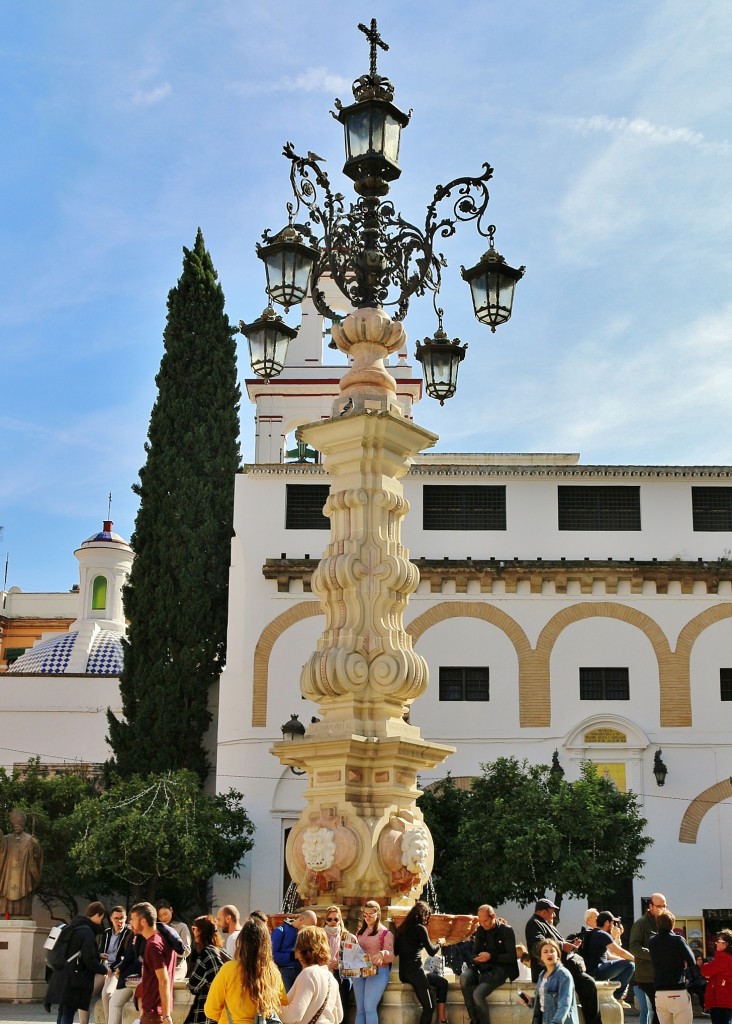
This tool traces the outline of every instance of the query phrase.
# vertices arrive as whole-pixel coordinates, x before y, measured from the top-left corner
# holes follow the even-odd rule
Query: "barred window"
[[[723,701],[732,701],[732,668],[720,668],[720,699]]]
[[[489,667],[445,667],[441,666],[439,670],[439,701],[489,701]]]
[[[570,531],[628,531],[641,529],[640,500],[640,486],[558,486],[558,529]]]
[[[425,485],[423,489],[423,529],[460,531],[473,530],[506,530],[506,501],[505,486]]]
[[[322,510],[328,497],[329,491],[329,485],[311,485],[290,484],[286,486],[286,529],[299,530],[313,529],[320,530],[328,530],[330,525],[329,518],[325,517]]]
[[[693,530],[701,532],[713,532],[732,531],[732,487],[692,487],[692,504]]]
[[[616,667],[604,668],[587,667],[579,669],[580,683],[580,700],[629,700],[629,669]]]

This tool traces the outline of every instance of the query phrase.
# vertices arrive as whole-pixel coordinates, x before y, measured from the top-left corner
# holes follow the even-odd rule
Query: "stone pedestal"
[[[433,844],[417,805],[419,773],[435,768],[454,748],[422,739],[419,729],[408,722],[409,707],[428,686],[428,667],[403,626],[403,613],[420,577],[401,541],[401,521],[408,509],[401,483],[414,454],[435,443],[436,436],[388,409],[368,408],[376,400],[360,376],[340,416],[300,428],[298,434],[324,456],[324,464],[333,480],[324,512],[331,520],[331,539],[311,582],[325,615],[325,630],[301,674],[303,695],[318,703],[322,720],[310,724],[302,741],[277,743],[272,750],[283,763],[308,772],[305,808],[289,837],[286,864],[302,898],[321,911],[330,903],[359,908],[367,898],[378,900],[385,908],[410,907],[419,896],[432,869]],[[379,325],[385,316],[373,314]]]
[[[49,934],[49,929],[40,927],[31,919],[0,920],[0,1001],[27,1002],[42,1000],[46,992],[45,969],[45,953],[43,945]]]

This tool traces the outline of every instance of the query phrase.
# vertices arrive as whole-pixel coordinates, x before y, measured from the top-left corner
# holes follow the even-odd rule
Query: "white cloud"
[[[131,98],[131,103],[136,106],[151,106],[160,102],[172,93],[172,85],[167,81],[159,85],[150,89],[141,89],[136,91]]]
[[[702,133],[686,127],[672,127],[653,123],[644,118],[612,117],[602,114],[598,114],[588,117],[574,117],[558,119],[563,123],[583,135],[603,134],[640,140],[660,145],[684,144],[715,152],[728,152],[731,147],[727,141],[707,141]]]
[[[286,92],[290,93],[301,92],[307,93],[318,92],[344,92],[350,89],[350,81],[329,71],[325,66],[307,68],[296,76],[287,75],[271,82],[253,82],[249,81],[232,84],[231,89],[244,95]]]

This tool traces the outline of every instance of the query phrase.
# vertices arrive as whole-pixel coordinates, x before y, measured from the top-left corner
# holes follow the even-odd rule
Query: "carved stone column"
[[[333,902],[348,906],[372,897],[387,905],[412,905],[432,870],[433,844],[416,806],[418,773],[441,763],[454,749],[422,740],[419,729],[404,721],[410,705],[428,686],[428,668],[403,627],[403,614],[420,575],[401,542],[401,522],[408,509],[400,479],[407,473],[413,455],[436,442],[436,435],[402,418],[394,398],[394,383],[383,364],[383,356],[404,344],[403,325],[392,323],[383,311],[366,309],[350,315],[333,333],[339,347],[355,357],[331,419],[302,427],[298,435],[322,454],[333,484],[324,511],[331,521],[331,539],[311,583],[325,614],[325,629],[301,676],[302,693],[319,704],[322,721],[309,725],[303,741],[277,743],[272,749],[282,762],[307,771],[306,808],[290,834],[286,862],[302,896],[315,906]]]

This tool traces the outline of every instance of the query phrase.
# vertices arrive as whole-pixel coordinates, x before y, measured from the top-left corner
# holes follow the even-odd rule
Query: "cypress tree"
[[[122,776],[190,768],[204,781],[209,767],[202,740],[211,719],[208,704],[210,690],[225,665],[228,587],[235,476],[240,464],[238,411],[241,392],[237,383],[234,332],[225,313],[223,292],[199,227],[193,250],[184,249],[183,270],[177,285],[169,291],[163,355],[156,381],[159,393],[152,410],[145,448],[147,459],[134,490],[141,500],[131,543],[136,555],[124,594],[124,606],[129,625],[120,684],[123,719],[108,711],[109,739],[115,755],[110,767]]]

